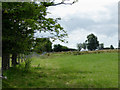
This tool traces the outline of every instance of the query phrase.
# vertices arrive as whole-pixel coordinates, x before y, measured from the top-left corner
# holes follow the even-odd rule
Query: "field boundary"
[[[58,54],[64,54],[77,55],[90,54],[94,54],[105,53],[109,53],[118,52],[119,54],[120,50],[116,49],[114,50],[102,50],[90,51],[68,51],[64,52],[66,51],[58,52],[53,52],[54,55],[55,53]],[[51,53],[46,53],[49,54]]]

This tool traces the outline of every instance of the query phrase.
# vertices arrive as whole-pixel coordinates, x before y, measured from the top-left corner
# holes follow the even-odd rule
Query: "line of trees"
[[[53,41],[57,39],[63,42],[65,42],[65,40],[63,37],[67,36],[67,32],[61,26],[58,22],[59,18],[54,19],[52,18],[48,18],[45,16],[49,13],[46,11],[48,6],[54,6],[62,4],[72,4],[76,2],[78,0],[76,0],[71,3],[65,3],[66,0],[62,0],[62,2],[60,3],[55,4],[54,1],[56,0],[51,1],[47,2],[40,2],[39,6],[37,3],[33,2],[2,2],[2,71],[8,69],[10,66],[10,55],[12,55],[12,66],[16,66],[17,62],[17,55],[20,54],[28,54],[34,46],[35,46],[35,49],[39,47],[36,46],[35,45],[35,40],[34,34],[36,31],[43,32],[48,32],[54,37],[50,37]],[[41,47],[39,43],[36,44],[39,44],[37,45]]]
[[[50,52],[54,51],[54,52],[69,51],[76,51],[76,49],[72,49],[67,47],[68,46],[63,46],[59,44],[55,44],[53,50],[52,47],[52,42],[48,39],[50,38],[37,38],[36,41],[36,43],[34,47],[33,51],[40,53],[45,52]],[[99,41],[97,40],[97,36],[93,35],[95,34],[90,34],[87,36],[87,40],[83,43],[78,43],[77,45],[78,51],[81,51],[81,49],[88,50],[94,50],[99,49],[97,50],[110,49],[114,49],[113,45],[109,45],[111,46],[107,48],[104,48],[104,44],[102,43],[99,44]]]
[[[79,52],[82,48],[86,50],[87,49],[91,51],[94,50],[99,49],[97,50],[108,49],[114,49],[113,45],[109,45],[111,46],[107,48],[108,47],[105,48],[103,43],[99,43],[98,39],[96,38],[98,37],[93,34],[89,34],[87,37],[87,40],[83,43],[78,43],[77,46]]]
[[[76,51],[76,49],[69,48],[65,46],[63,46],[59,44],[55,44],[53,50],[53,51],[57,52],[66,51]]]

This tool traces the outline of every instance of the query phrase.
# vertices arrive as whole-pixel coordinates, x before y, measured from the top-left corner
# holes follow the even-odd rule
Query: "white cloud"
[[[105,7],[112,5],[116,5],[118,1],[119,0],[78,0],[80,1],[72,5],[63,5],[55,6],[48,8],[48,12],[49,10],[52,14],[48,16],[51,16],[64,18],[68,17],[72,15],[74,16],[75,14],[75,16],[78,15],[80,17],[85,18],[87,17],[92,19],[96,21],[97,19],[98,21],[102,19],[102,18],[107,19],[111,18],[110,17],[109,15],[110,11]],[[101,16],[101,12],[102,14],[104,16]],[[104,18],[105,17],[107,18]]]
[[[118,37],[117,32],[114,36],[110,37],[106,36],[108,35],[101,34],[94,32],[88,31],[90,30],[80,29],[75,29],[77,30],[72,30],[74,31],[70,32],[68,40],[69,43],[63,43],[59,41],[56,41],[52,44],[59,44],[72,48],[78,48],[76,47],[77,43],[81,43],[85,42],[86,39],[87,41],[87,35],[91,34],[92,33],[96,36],[97,36],[99,43],[104,43],[105,48],[106,47],[110,47],[110,45],[114,45],[112,46],[117,47],[118,45]]]
[[[72,30],[74,31],[70,32],[68,41],[69,43],[69,47],[74,48],[76,48],[76,44],[78,43],[82,43],[85,42],[86,38],[88,34],[93,33],[83,29],[75,29],[77,30]]]
[[[62,43],[58,41],[54,42],[54,44],[58,44],[58,43],[72,48],[76,48],[76,44],[79,43],[81,43],[85,41],[88,34],[93,33],[98,37],[98,39],[101,43],[103,42],[106,47],[110,46],[111,44],[116,47],[117,47],[118,37],[118,29],[117,25],[118,11],[117,13],[118,5],[118,0],[78,0],[80,1],[72,5],[62,5],[49,7],[48,10],[51,14],[48,15],[48,17],[53,17],[53,18],[57,17],[61,17],[62,19],[60,23],[68,32],[69,36],[68,40],[69,42],[68,44]],[[72,28],[71,30],[69,29]]]
[[[116,34],[112,37],[109,37],[105,35],[102,35],[98,34],[99,40],[100,41],[102,41],[103,42],[105,47],[110,47],[110,45],[113,45],[114,47],[118,47],[118,34]]]

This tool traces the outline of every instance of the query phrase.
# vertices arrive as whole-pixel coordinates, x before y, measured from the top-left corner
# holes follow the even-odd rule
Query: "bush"
[[[27,72],[29,71],[31,67],[31,63],[32,59],[28,58],[25,60],[25,62],[24,71]]]

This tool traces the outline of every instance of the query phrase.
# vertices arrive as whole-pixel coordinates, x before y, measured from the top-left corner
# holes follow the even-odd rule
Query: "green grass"
[[[11,69],[4,72],[4,76],[5,74],[8,78],[7,80],[3,80],[3,88],[9,88],[7,87],[18,88],[117,88],[118,86],[118,53],[101,53],[99,54],[94,54],[76,55],[71,55],[57,54],[53,54],[49,56],[41,56],[40,58],[36,57],[33,57],[32,60],[32,66],[31,71],[27,72],[23,71],[22,69],[16,68],[11,68]]]

